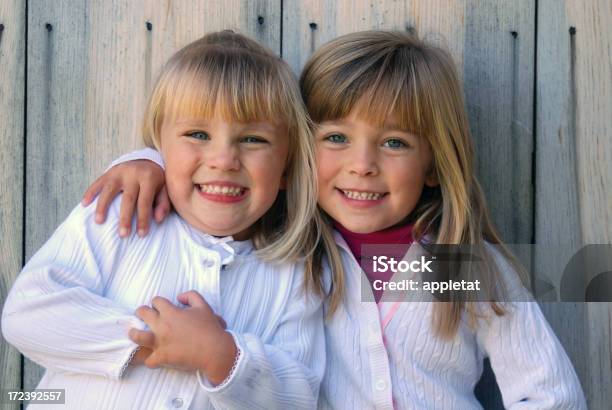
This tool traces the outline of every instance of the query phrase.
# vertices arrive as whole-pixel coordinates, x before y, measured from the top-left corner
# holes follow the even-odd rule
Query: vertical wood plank
[[[612,127],[609,120],[612,109],[612,13],[612,4],[605,0],[583,2],[575,0],[539,0],[538,7],[537,113],[536,243],[553,245],[570,255],[586,244],[612,243],[612,189],[607,181],[612,180]],[[547,316],[573,361],[586,394],[589,409],[609,408],[612,398],[612,347],[611,343],[612,303],[551,303],[543,307]],[[553,283],[558,287],[561,279],[562,266],[551,269],[548,261],[538,261],[536,273],[550,272]]]
[[[533,1],[494,2],[479,0],[466,1],[465,22],[465,42],[463,56],[463,70],[465,91],[471,127],[477,150],[477,173],[487,197],[490,212],[505,242],[523,244],[532,242],[533,190],[532,180],[534,64],[535,58],[535,9]]]
[[[174,51],[208,32],[223,29],[233,29],[258,39],[280,54],[280,2],[275,0],[254,0],[246,2],[238,0],[214,1],[202,0],[185,2],[144,0],[128,1],[42,0],[31,0],[29,18],[27,131],[28,135],[27,184],[26,258],[31,257],[78,202],[88,183],[106,167],[113,157],[142,145],[140,135],[141,118],[149,91],[160,67]],[[34,388],[42,375],[42,369],[28,361],[25,370],[25,388]]]
[[[506,241],[512,243],[530,243],[532,239],[533,191],[532,182],[534,56],[535,50],[535,7],[533,1],[494,2],[479,0],[450,1],[446,0],[369,1],[357,2],[342,0],[331,2],[320,0],[284,0],[283,5],[283,56],[298,73],[307,59],[318,46],[340,35],[360,30],[377,29],[404,30],[414,26],[421,37],[450,51],[463,78],[469,116],[478,155],[478,174],[488,199],[493,218]],[[501,408],[500,398],[495,391],[495,383],[490,372],[483,378],[479,396],[485,408]]]
[[[338,36],[356,31],[375,29],[402,30],[409,28],[416,28],[420,36],[447,48],[461,68],[463,57],[463,51],[465,7],[462,2],[443,0],[424,1],[412,0],[398,2],[390,0],[357,2],[342,0],[332,2],[321,0],[283,0],[283,57],[292,67],[298,73],[314,50],[321,45]]]
[[[26,20],[24,0],[9,0],[0,2],[0,64],[2,71],[0,78],[0,259],[0,310],[2,310],[7,293],[21,267],[22,261],[23,181],[23,165],[25,138],[23,130],[24,116],[25,32]],[[18,351],[9,345],[0,334],[0,389],[19,390],[21,382],[21,359]],[[19,409],[19,403],[8,404],[0,404],[1,409]]]

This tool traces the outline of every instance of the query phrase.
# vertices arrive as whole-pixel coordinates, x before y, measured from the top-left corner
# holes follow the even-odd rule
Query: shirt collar
[[[251,240],[241,241],[234,240],[232,236],[218,237],[203,232],[191,225],[177,215],[176,215],[181,225],[186,233],[189,240],[196,245],[218,252],[220,255],[222,264],[227,264],[233,261],[235,255],[245,256],[251,253],[255,249]]]

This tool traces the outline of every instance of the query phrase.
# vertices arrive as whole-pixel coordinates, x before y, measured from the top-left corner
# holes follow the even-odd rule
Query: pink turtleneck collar
[[[384,244],[405,247],[401,253],[405,254],[413,241],[412,232],[413,225],[409,224],[370,233],[357,233],[350,231],[337,222],[334,222],[334,227],[342,236],[348,245],[355,258],[360,264],[364,270],[371,284],[377,279],[388,281],[392,276],[394,272],[374,272],[371,263],[361,263],[362,245],[371,244]],[[382,290],[378,291],[372,288],[377,303],[382,295]]]

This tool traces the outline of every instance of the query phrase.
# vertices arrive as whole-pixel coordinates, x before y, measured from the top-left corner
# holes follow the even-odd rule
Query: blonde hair
[[[189,44],[174,54],[162,69],[152,93],[145,113],[143,127],[143,139],[147,146],[160,150],[160,134],[163,122],[172,120],[182,115],[192,118],[211,118],[217,112],[228,120],[240,122],[268,121],[285,127],[290,143],[290,150],[286,167],[286,192],[281,191],[272,207],[251,228],[253,242],[260,257],[273,262],[293,261],[305,257],[305,287],[323,295],[322,264],[319,253],[321,233],[328,236],[330,230],[322,220],[314,199],[317,195],[313,142],[310,123],[299,90],[296,78],[287,64],[269,50],[248,37],[229,31],[222,31],[209,34]]]
[[[504,297],[505,290],[494,260],[484,247],[484,241],[502,245],[502,254],[509,259],[522,275],[523,271],[504,246],[489,217],[483,193],[474,173],[474,151],[461,86],[452,57],[442,49],[422,42],[415,35],[402,32],[364,31],[341,36],[319,48],[306,64],[300,79],[302,94],[312,120],[317,123],[345,118],[354,109],[360,110],[359,115],[376,124],[383,124],[390,114],[395,114],[400,127],[424,138],[430,144],[433,154],[432,169],[440,184],[433,189],[426,186],[417,205],[405,221],[414,223],[413,232],[415,240],[422,243],[474,245],[478,254],[486,257],[485,272],[481,272],[483,284],[495,313],[501,316],[505,311],[498,302]],[[434,326],[440,336],[450,338],[456,333],[464,308],[471,312],[473,320],[476,315],[475,306],[453,293],[449,303],[437,302],[434,309]],[[359,101],[376,101],[376,104],[360,104]]]

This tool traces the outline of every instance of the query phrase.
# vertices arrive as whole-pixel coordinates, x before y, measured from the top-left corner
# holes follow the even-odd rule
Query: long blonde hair
[[[314,199],[317,195],[313,141],[310,122],[301,98],[297,80],[288,65],[271,51],[246,36],[229,31],[222,31],[209,34],[189,44],[174,54],[162,69],[152,93],[145,113],[143,125],[143,138],[147,146],[160,150],[160,135],[162,123],[182,115],[192,118],[211,118],[217,111],[228,120],[240,122],[267,121],[285,126],[290,143],[290,149],[285,173],[287,190],[281,191],[272,207],[251,228],[253,242],[260,257],[274,262],[293,261],[303,257],[306,263],[305,286],[319,294],[323,294],[321,251],[321,235],[330,236],[330,229],[322,220]]]
[[[344,118],[354,109],[361,109],[360,116],[381,126],[390,114],[394,113],[401,127],[426,139],[432,148],[433,156],[432,171],[436,173],[440,185],[434,188],[426,187],[416,207],[407,218],[406,222],[414,223],[413,232],[415,240],[425,244],[425,236],[432,236],[434,244],[473,244],[486,259],[485,270],[481,276],[493,310],[500,315],[505,311],[497,301],[504,299],[504,286],[492,256],[484,250],[484,241],[502,246],[502,254],[518,268],[515,260],[503,245],[489,217],[483,193],[474,173],[474,150],[466,112],[462,89],[452,57],[443,49],[424,43],[416,35],[403,32],[365,31],[341,36],[318,49],[306,64],[300,79],[302,94],[312,120],[316,123]],[[434,310],[434,326],[440,336],[450,338],[456,333],[464,308],[476,315],[473,304],[451,296],[450,303],[436,302]],[[375,102],[375,104],[357,104],[362,100]]]

